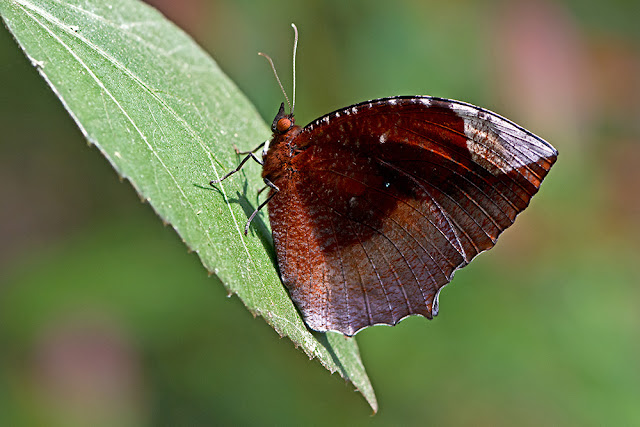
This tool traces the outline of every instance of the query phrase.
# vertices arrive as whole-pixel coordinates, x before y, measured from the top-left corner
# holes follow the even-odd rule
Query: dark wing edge
[[[477,112],[486,114],[502,122],[511,126],[529,136],[540,144],[547,156],[553,156],[557,157],[558,152],[550,143],[519,125],[508,119],[490,110],[462,101],[438,97],[423,95],[415,96],[397,96],[380,98],[364,101],[345,107],[335,110],[320,117],[306,125],[303,130],[308,131],[327,123],[334,118],[357,113],[361,109],[366,108],[370,109],[383,104],[422,104],[428,107],[433,106],[447,107],[451,108],[455,111]]]

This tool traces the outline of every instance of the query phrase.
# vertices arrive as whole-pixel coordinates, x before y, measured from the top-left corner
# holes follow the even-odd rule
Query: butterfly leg
[[[218,180],[214,180],[210,181],[210,185],[214,186],[213,185],[221,182],[240,170],[249,159],[254,159],[258,164],[263,165],[263,164],[262,160],[261,160],[252,153],[254,152],[249,152],[247,156],[243,159],[237,167],[237,168],[231,171]],[[243,153],[238,153],[241,154],[245,154]]]
[[[267,185],[260,190],[259,193],[263,191],[267,187],[271,188],[275,191],[269,195],[267,199],[262,203],[258,207],[251,215],[248,220],[245,227],[244,234],[247,235],[251,223],[254,218],[261,209],[268,204],[268,203],[275,195],[280,189],[268,179],[264,178],[264,182]]]
[[[236,153],[236,154],[241,155],[247,154],[254,153],[263,147],[267,142],[266,140],[265,142],[263,142],[259,145],[253,149],[249,151],[240,151],[234,143],[234,146],[233,146]]]

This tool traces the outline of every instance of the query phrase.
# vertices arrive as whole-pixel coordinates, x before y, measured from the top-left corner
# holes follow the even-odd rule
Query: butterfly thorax
[[[263,159],[263,163],[262,177],[267,179],[277,185],[276,181],[289,171],[291,170],[291,162],[297,150],[296,149],[294,141],[296,137],[303,129],[298,126],[293,126],[287,133],[280,135],[275,135],[270,143],[268,152]]]
[[[276,116],[272,128],[273,132],[273,137],[269,144],[268,152],[263,157],[263,164],[262,177],[267,179],[277,186],[279,180],[289,175],[292,171],[292,160],[299,151],[295,140],[302,130],[300,126],[294,125],[294,117],[290,115],[283,117]]]

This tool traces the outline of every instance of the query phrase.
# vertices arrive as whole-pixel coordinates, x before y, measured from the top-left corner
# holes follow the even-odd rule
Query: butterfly
[[[262,161],[251,152],[237,168],[212,185],[233,174],[251,157],[263,165],[262,176],[270,194],[256,211],[267,205],[281,278],[308,326],[315,331],[337,331],[350,337],[368,326],[379,324],[394,325],[407,316],[421,315],[430,319],[438,314],[440,291],[451,281],[455,271],[469,264],[478,254],[493,247],[498,237],[528,205],[559,155],[548,142],[498,114],[464,102],[429,96],[399,96],[361,102],[322,116],[304,127],[296,126],[293,113],[286,113],[282,103],[272,123],[273,138],[264,144]]]

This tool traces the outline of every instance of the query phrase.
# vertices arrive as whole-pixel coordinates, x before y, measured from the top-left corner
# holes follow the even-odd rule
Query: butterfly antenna
[[[298,40],[298,30],[295,24],[293,22],[291,25],[294,30],[294,35],[293,56],[292,60],[293,62],[292,66],[293,72],[293,95],[292,93],[293,104],[291,108],[290,114],[293,115],[295,106],[296,94],[296,56]]]
[[[266,54],[259,52],[258,54],[266,58],[270,64],[271,67],[277,81],[280,87],[289,107],[290,111],[292,110],[292,107],[288,97],[284,88],[279,78],[273,62],[271,58]]]

